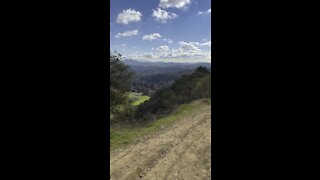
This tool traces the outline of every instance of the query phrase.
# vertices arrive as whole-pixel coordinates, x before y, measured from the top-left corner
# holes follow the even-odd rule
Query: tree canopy
[[[110,52],[110,113],[115,116],[119,114],[126,106],[128,102],[128,93],[130,90],[132,75],[132,73],[126,65],[122,62],[121,63],[122,58],[121,54],[120,54],[116,52]]]

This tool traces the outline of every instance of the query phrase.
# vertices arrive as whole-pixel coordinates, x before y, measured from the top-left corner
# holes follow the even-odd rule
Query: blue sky
[[[111,51],[116,50],[127,58],[140,60],[170,62],[211,62],[211,0],[111,0],[110,5],[110,41]]]

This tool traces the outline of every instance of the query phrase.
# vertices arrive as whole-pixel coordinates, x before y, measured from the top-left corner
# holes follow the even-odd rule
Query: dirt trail
[[[133,180],[137,179],[164,180],[195,180],[200,179],[202,180],[211,179],[211,105],[201,106],[201,107],[187,115],[170,127],[165,128],[153,135],[144,139],[140,139],[137,143],[125,148],[112,151],[110,155],[110,166],[111,170],[110,179],[115,180]]]

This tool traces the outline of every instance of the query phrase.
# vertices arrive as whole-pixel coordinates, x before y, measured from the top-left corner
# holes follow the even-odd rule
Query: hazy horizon
[[[123,61],[130,60],[132,60],[140,62],[155,62],[170,63],[210,63],[211,65],[211,61],[205,62],[207,61],[196,61],[192,60],[188,61],[174,61],[158,60],[154,60],[138,59],[124,58]]]

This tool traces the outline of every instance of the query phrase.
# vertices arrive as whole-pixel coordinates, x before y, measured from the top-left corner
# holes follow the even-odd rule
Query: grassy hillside
[[[169,126],[173,124],[174,122],[184,118],[185,117],[187,117],[190,113],[199,111],[202,108],[206,106],[210,105],[211,101],[210,99],[200,99],[202,100],[197,100],[187,104],[184,104],[180,106],[172,113],[166,117],[156,120],[144,127],[138,128],[114,128],[110,129],[110,148],[113,149],[120,147],[124,145],[129,144],[135,141],[138,137],[148,135],[156,132],[162,128],[168,127]]]

